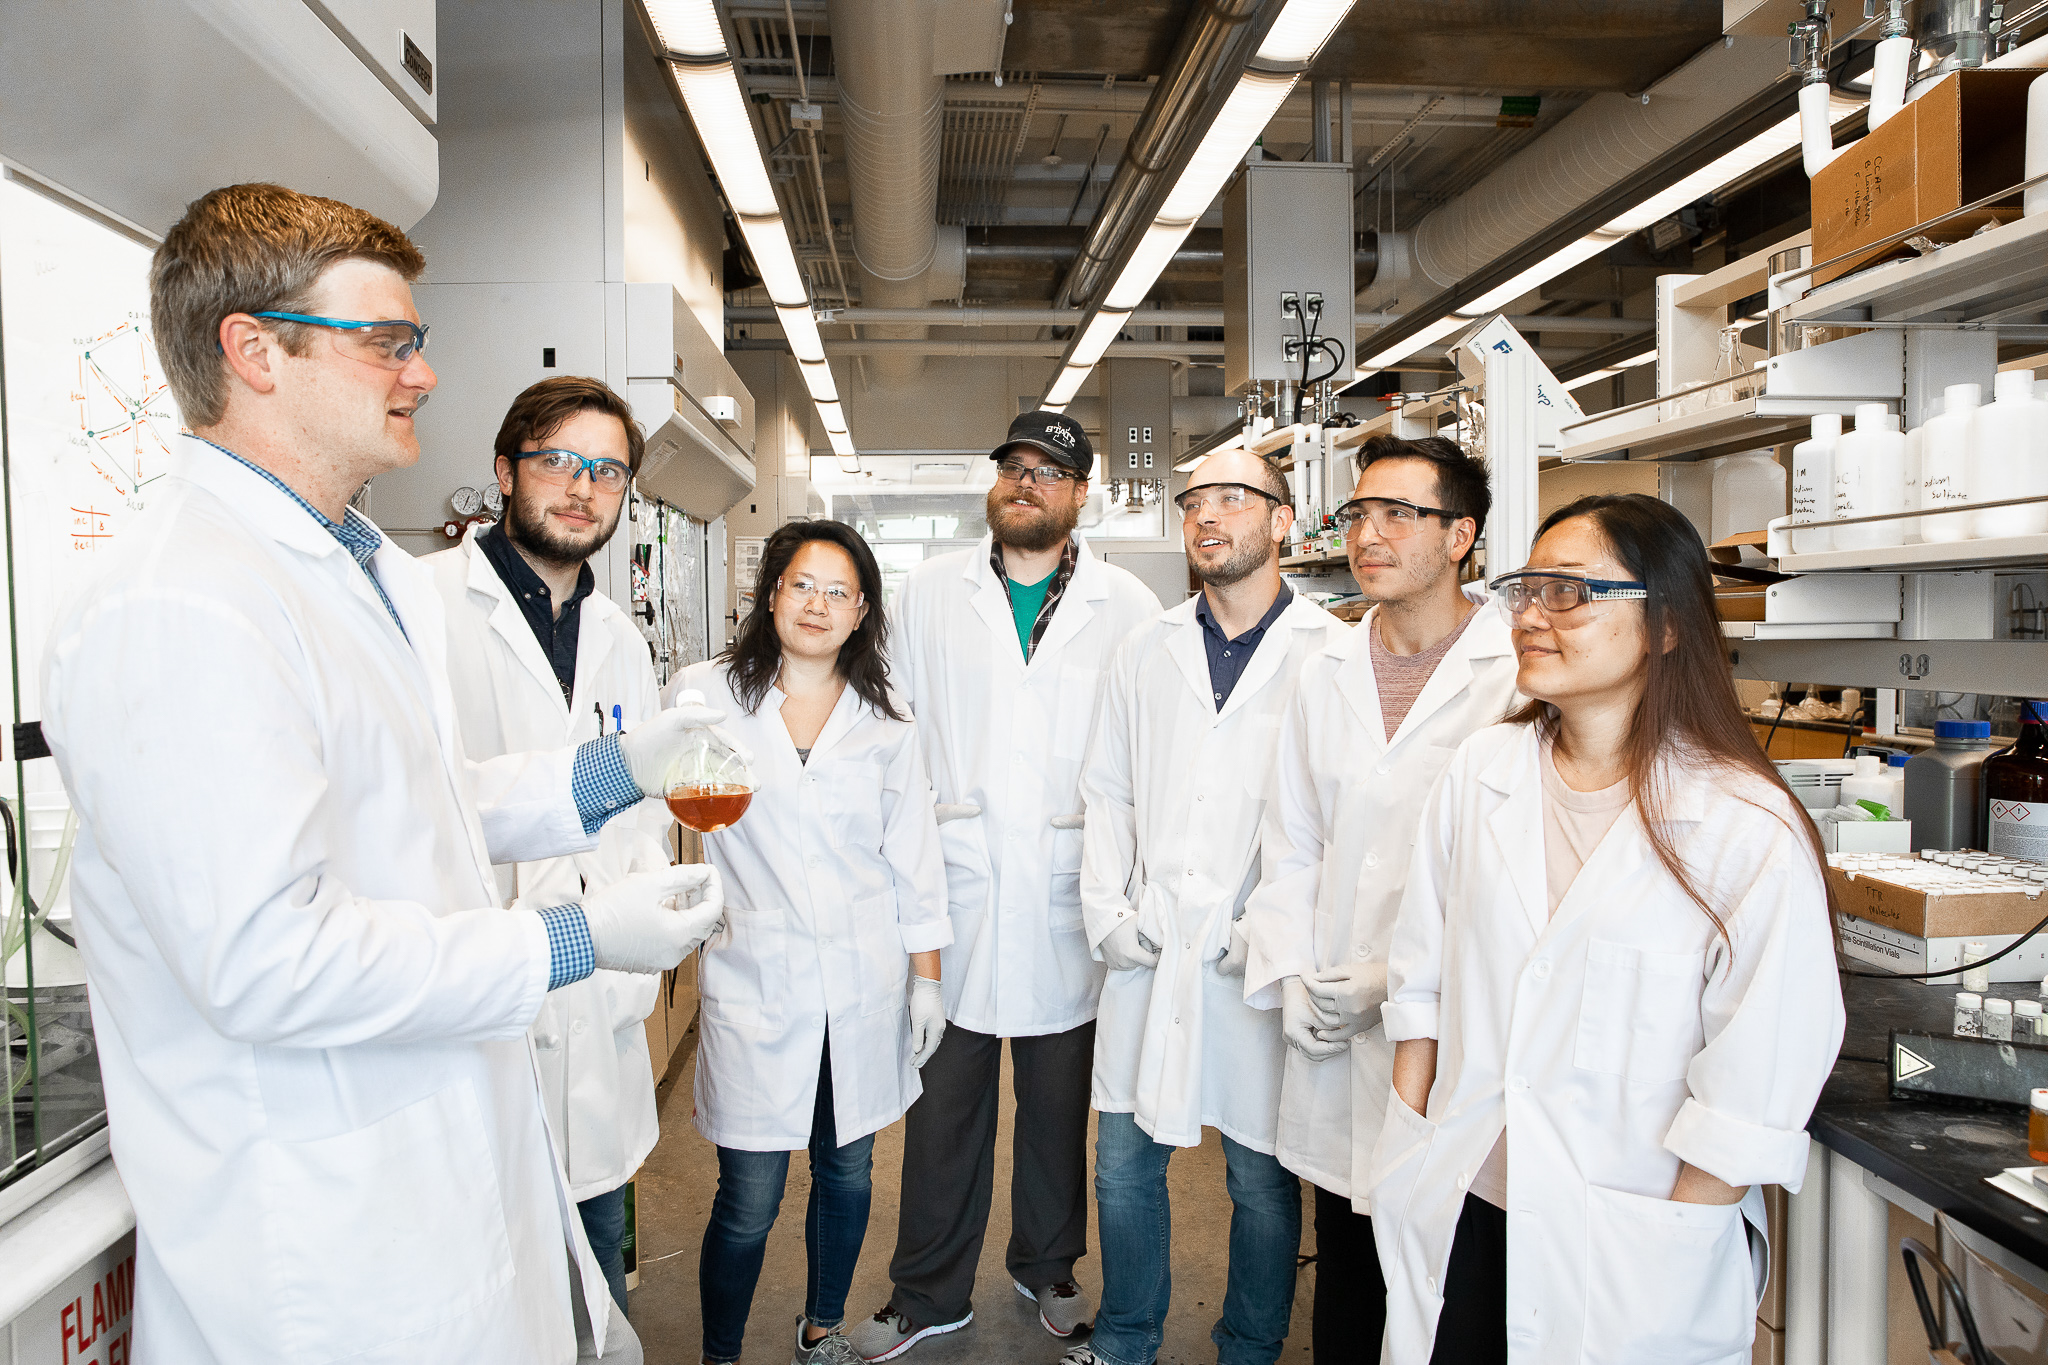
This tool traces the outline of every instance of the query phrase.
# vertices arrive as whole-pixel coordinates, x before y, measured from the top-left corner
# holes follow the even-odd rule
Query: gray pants
[[[920,1326],[955,1322],[968,1315],[992,1199],[1002,1039],[950,1024],[937,1051],[922,1071],[923,1094],[907,1114],[898,1240],[891,1267],[895,1308]],[[1010,1039],[1017,1116],[1013,1133],[1012,1226],[1005,1260],[1012,1278],[1033,1291],[1072,1278],[1075,1262],[1086,1253],[1086,1144],[1095,1025],[1092,1021],[1063,1033]]]

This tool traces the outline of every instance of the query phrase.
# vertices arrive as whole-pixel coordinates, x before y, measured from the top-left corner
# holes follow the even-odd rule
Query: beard
[[[1070,501],[1065,508],[1056,508],[1045,502],[1034,489],[1007,490],[999,483],[987,495],[986,518],[997,543],[1029,553],[1047,551],[1066,539],[1078,524],[1080,506]],[[1029,509],[1013,507],[1011,501],[1020,496],[1033,501],[1035,506]]]
[[[534,558],[564,568],[581,564],[598,552],[615,533],[626,501],[622,495],[609,520],[604,520],[592,504],[590,514],[601,517],[597,524],[581,534],[564,533],[549,525],[546,514],[551,504],[566,496],[566,490],[551,490],[521,485],[515,477],[514,489],[503,508],[505,534],[513,543]]]
[[[1277,547],[1268,537],[1248,537],[1242,542],[1232,542],[1229,554],[1221,561],[1205,567],[1191,560],[1191,566],[1199,580],[1208,586],[1229,587],[1243,580],[1264,567],[1275,555]]]

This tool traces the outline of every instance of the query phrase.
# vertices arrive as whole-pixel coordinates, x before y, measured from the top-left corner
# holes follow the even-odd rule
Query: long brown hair
[[[826,542],[844,551],[853,562],[867,608],[864,618],[838,650],[837,669],[859,698],[883,718],[907,721],[890,694],[887,655],[888,624],[884,610],[882,574],[870,547],[854,528],[834,520],[816,519],[783,524],[765,540],[751,608],[731,643],[717,658],[729,666],[732,691],[749,715],[757,711],[780,672],[783,649],[772,619],[772,603],[779,581],[803,544]]]
[[[1646,585],[1644,632],[1649,643],[1642,693],[1630,724],[1624,754],[1631,794],[1659,861],[1727,939],[1727,924],[1690,878],[1669,838],[1664,817],[1674,765],[1695,772],[1718,770],[1751,775],[1781,792],[1792,816],[1753,801],[1803,837],[1822,868],[1827,859],[1816,827],[1757,741],[1737,697],[1714,602],[1710,562],[1696,529],[1672,506],[1646,494],[1586,496],[1552,513],[1538,529],[1538,538],[1563,522],[1582,517],[1594,523],[1630,576]],[[1560,726],[1560,712],[1548,702],[1532,700],[1506,718],[1509,723],[1534,724],[1547,739],[1554,739]]]

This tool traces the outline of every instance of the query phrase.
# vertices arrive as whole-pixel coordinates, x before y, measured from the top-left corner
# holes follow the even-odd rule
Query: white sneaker
[[[861,1365],[861,1358],[847,1337],[836,1329],[814,1342],[805,1341],[806,1316],[799,1314],[796,1319],[795,1349],[791,1365]]]
[[[1065,1281],[1034,1291],[1013,1278],[1013,1284],[1019,1294],[1038,1305],[1042,1323],[1048,1332],[1059,1338],[1067,1338],[1090,1321],[1089,1306],[1085,1296],[1073,1282]],[[1091,1365],[1093,1358],[1091,1354],[1089,1360],[1076,1365]]]
[[[1060,1358],[1056,1365],[1100,1365],[1100,1360],[1088,1345],[1082,1344],[1068,1348]]]
[[[969,1324],[974,1316],[971,1310],[959,1320],[949,1323],[920,1326],[889,1304],[872,1317],[852,1326],[844,1335],[862,1359],[871,1364],[896,1358],[924,1339],[958,1330]]]

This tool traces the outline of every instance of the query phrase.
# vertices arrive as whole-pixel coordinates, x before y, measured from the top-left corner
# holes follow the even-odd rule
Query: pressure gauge
[[[484,497],[478,490],[465,486],[455,490],[449,499],[454,511],[460,516],[467,518],[478,514],[484,505]]]
[[[485,507],[494,517],[502,512],[503,504],[503,494],[499,485],[495,483],[490,483],[482,490],[482,500]]]

